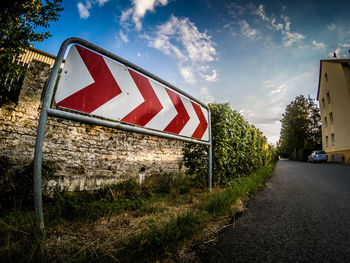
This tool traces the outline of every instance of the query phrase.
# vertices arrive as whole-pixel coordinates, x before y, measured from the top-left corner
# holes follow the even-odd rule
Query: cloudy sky
[[[350,0],[322,0],[246,1],[184,0],[63,0],[64,9],[58,22],[53,23],[49,29],[53,37],[34,47],[56,55],[62,42],[69,37],[75,36],[83,38],[128,60],[165,80],[206,103],[213,102],[228,102],[234,110],[240,111],[247,120],[263,131],[269,142],[274,143],[278,140],[280,131],[280,120],[287,104],[300,94],[309,95],[315,99],[317,92],[319,64],[320,59],[330,59],[335,51],[338,58],[350,57]]]

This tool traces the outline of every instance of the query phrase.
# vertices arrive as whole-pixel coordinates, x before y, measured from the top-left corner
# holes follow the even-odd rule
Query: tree
[[[308,134],[309,134],[308,139],[308,147],[316,149],[322,145],[322,137],[321,118],[320,111],[313,99],[311,102],[309,97],[310,109],[309,114],[310,124]]]
[[[278,141],[279,155],[287,154],[295,157],[296,151],[303,148],[318,148],[321,144],[321,120],[319,110],[314,99],[310,98],[311,97],[306,98],[302,95],[300,95],[286,107],[286,110],[281,121],[282,122],[282,126],[279,143]]]
[[[8,1],[2,2],[2,7],[0,10],[0,30],[1,34],[0,47],[0,105],[9,100],[13,99],[13,94],[17,93],[20,87],[16,85],[16,81],[24,73],[25,69],[14,62],[25,52],[25,49],[28,49],[33,42],[41,42],[51,36],[49,32],[45,29],[49,27],[51,21],[57,21],[59,17],[59,12],[64,9],[60,7],[61,0],[18,0]]]

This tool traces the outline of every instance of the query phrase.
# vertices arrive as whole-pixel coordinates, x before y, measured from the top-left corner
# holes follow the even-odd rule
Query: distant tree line
[[[302,95],[298,95],[290,104],[288,104],[281,120],[282,126],[277,149],[278,149],[278,154],[295,160],[297,151],[303,149],[322,149],[321,120],[320,112],[315,100],[310,97],[306,98]]]

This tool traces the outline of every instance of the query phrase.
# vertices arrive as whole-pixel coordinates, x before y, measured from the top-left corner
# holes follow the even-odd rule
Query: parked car
[[[308,156],[308,160],[309,164],[311,161],[311,163],[318,162],[327,162],[328,157],[325,152],[326,151],[319,150],[318,151],[314,151]]]

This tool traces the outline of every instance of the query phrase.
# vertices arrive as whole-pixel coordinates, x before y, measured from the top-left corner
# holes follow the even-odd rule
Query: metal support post
[[[49,78],[49,81],[46,88],[41,111],[40,117],[38,125],[34,157],[33,185],[34,195],[34,204],[36,221],[36,225],[39,233],[44,234],[44,220],[43,216],[42,193],[42,155],[42,151],[48,113],[53,95],[55,83],[57,79],[63,57],[68,45],[70,44],[70,40],[68,39],[63,42],[60,49]]]
[[[212,141],[212,137],[211,120],[211,113],[209,107],[208,108],[208,120],[209,138],[209,143],[208,160],[208,188],[210,192],[212,189],[212,159],[213,161],[212,154],[212,146],[213,148]]]

